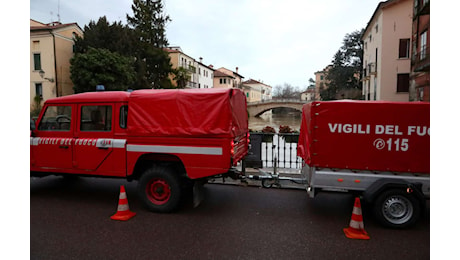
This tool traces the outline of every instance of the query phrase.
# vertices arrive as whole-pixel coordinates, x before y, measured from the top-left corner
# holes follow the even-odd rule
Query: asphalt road
[[[180,210],[171,214],[152,213],[143,208],[136,194],[136,182],[129,183],[123,180],[92,178],[79,178],[72,180],[52,176],[44,178],[31,178],[30,205],[30,249],[31,259],[386,259],[430,259],[429,206],[425,216],[413,228],[406,230],[385,229],[373,220],[370,210],[363,205],[364,226],[372,239],[366,241],[347,239],[342,230],[349,225],[354,199],[346,194],[320,194],[314,199],[308,198],[305,191],[296,189],[268,189],[217,184],[205,185],[205,201],[197,208],[193,208],[191,199],[185,200]],[[127,222],[110,220],[110,216],[116,212],[121,184],[126,188],[130,209],[138,214]]]

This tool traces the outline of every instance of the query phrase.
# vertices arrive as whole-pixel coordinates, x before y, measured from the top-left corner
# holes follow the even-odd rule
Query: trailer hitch
[[[265,170],[259,169],[258,170],[260,174],[258,175],[249,175],[244,178],[255,180],[260,180],[261,182],[262,187],[266,188],[270,188],[274,186],[281,188],[281,184],[280,181],[289,181],[293,182],[297,184],[305,184],[307,180],[300,178],[284,177],[279,175],[277,165],[278,161],[275,153],[274,160],[273,169],[273,173],[264,171]],[[277,145],[273,145],[273,151]]]

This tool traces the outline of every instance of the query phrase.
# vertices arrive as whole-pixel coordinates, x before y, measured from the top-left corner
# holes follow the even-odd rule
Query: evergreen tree
[[[337,94],[353,90],[357,92],[362,89],[359,79],[362,66],[362,60],[363,54],[362,43],[360,39],[364,29],[357,31],[345,35],[342,46],[336,53],[332,61],[332,68],[326,73],[327,87],[320,89],[321,100],[333,100],[341,97]],[[358,95],[352,98],[362,98]]]
[[[127,16],[128,23],[134,31],[135,37],[137,38],[136,57],[137,85],[141,88],[172,88],[173,86],[169,77],[173,72],[168,53],[162,48],[169,46],[165,34],[166,23],[172,20],[167,15],[163,13],[163,5],[161,0],[133,0],[132,11],[133,9],[133,17]]]
[[[133,59],[105,49],[97,49],[89,47],[87,53],[77,53],[70,61],[71,80],[74,84],[74,89],[75,93],[95,91],[97,85],[104,85],[106,90],[126,90],[131,87],[135,80],[135,75],[133,63]]]
[[[90,47],[95,48],[103,48],[112,52],[116,52],[125,56],[134,56],[134,44],[135,38],[132,30],[127,26],[122,25],[120,21],[109,24],[106,17],[104,16],[99,18],[97,23],[91,20],[89,24],[84,26],[84,36],[82,37],[77,36],[75,43],[75,47],[76,53],[86,53]]]
[[[128,24],[132,26],[137,33],[137,36],[140,42],[150,45],[156,48],[163,48],[169,45],[165,35],[165,28],[167,22],[171,21],[170,17],[163,13],[163,5],[161,0],[133,0],[132,11],[133,9],[133,17],[127,16]]]

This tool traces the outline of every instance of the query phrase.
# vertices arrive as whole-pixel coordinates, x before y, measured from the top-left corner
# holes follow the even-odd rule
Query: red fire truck
[[[247,108],[245,96],[239,89],[201,89],[199,90],[138,90],[131,92],[92,92],[72,95],[47,100],[31,132],[30,143],[30,164],[31,176],[64,175],[115,177],[138,181],[139,196],[150,210],[160,212],[169,212],[177,208],[179,201],[185,190],[204,181],[209,177],[224,176],[239,177],[234,167],[247,154],[249,141]]]

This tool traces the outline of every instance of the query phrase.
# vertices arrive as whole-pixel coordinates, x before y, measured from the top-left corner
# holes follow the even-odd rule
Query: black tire
[[[261,184],[263,188],[267,188],[267,189],[272,187],[274,183],[272,180],[268,180],[264,179],[261,182]]]
[[[408,193],[402,189],[392,189],[384,191],[380,194],[374,202],[374,213],[378,221],[383,225],[387,227],[394,228],[406,228],[411,226],[417,222],[420,216],[421,210],[421,206],[419,201],[412,195]]]
[[[171,169],[167,167],[155,166],[146,170],[139,180],[138,185],[138,194],[144,204],[148,210],[155,212],[167,213],[177,209],[180,201],[182,191],[179,179]]]

